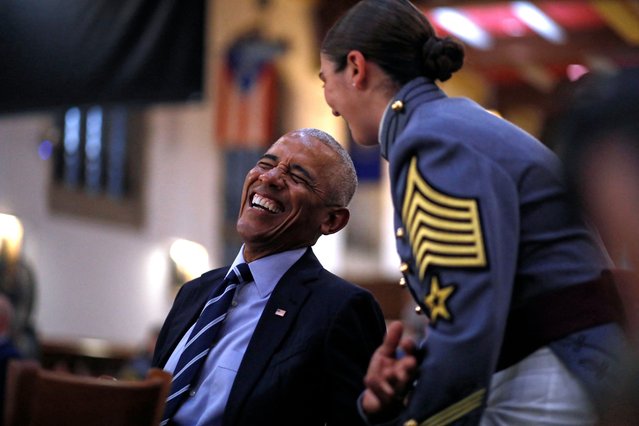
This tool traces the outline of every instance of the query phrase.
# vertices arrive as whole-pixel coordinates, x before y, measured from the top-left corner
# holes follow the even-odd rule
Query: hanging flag
[[[216,126],[215,139],[221,146],[240,148],[268,147],[275,140],[275,126],[277,115],[277,75],[274,59],[286,49],[282,42],[266,40],[259,35],[253,32],[238,39],[230,46],[218,71],[216,102]]]

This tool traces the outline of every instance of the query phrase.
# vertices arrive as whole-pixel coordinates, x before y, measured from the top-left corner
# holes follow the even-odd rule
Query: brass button
[[[400,265],[400,272],[404,273],[408,271],[409,270],[409,266],[407,262],[402,262]]]
[[[404,426],[418,426],[418,422],[412,418],[404,423]]]
[[[407,284],[407,282],[405,278],[403,277],[401,278],[400,278],[399,282],[399,286],[403,288],[405,288]]]
[[[396,236],[397,238],[401,238],[404,237],[405,233],[404,228],[402,227],[398,227],[396,231]]]
[[[400,112],[403,111],[404,107],[404,105],[402,101],[400,100],[396,100],[398,101],[393,102],[391,106],[391,109],[396,112]]]
[[[421,315],[422,311],[422,310],[420,306],[416,306],[415,308],[415,312],[417,315]]]

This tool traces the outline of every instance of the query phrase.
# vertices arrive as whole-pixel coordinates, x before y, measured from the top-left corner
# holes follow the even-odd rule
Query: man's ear
[[[358,88],[362,88],[365,82],[367,69],[367,62],[363,54],[359,51],[355,50],[351,50],[347,55],[347,71],[349,72],[350,82],[354,87]]]
[[[329,235],[337,232],[344,228],[347,224],[350,217],[350,213],[348,209],[344,207],[334,207],[329,211],[326,219],[321,225],[320,229],[323,235]]]

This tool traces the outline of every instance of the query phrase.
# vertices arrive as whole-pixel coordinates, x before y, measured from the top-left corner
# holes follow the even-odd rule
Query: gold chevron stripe
[[[420,424],[420,426],[442,426],[447,425],[469,413],[480,406],[485,393],[485,389],[481,389],[434,415]]]
[[[409,167],[402,209],[402,218],[407,228],[413,252],[418,263],[420,280],[424,278],[429,265],[436,265],[450,267],[478,267],[485,266],[486,259],[477,201],[473,199],[457,198],[439,192],[430,186],[420,175],[417,166],[417,157],[413,157]]]
[[[459,232],[472,231],[473,229],[472,223],[466,222],[446,220],[432,216],[426,216],[424,219],[427,224],[439,229]],[[424,203],[422,199],[416,199],[412,208],[417,210],[420,206],[424,210],[428,210],[429,205]],[[416,214],[410,214],[405,218],[409,221],[414,220]],[[420,227],[416,227],[408,231],[414,233]],[[466,221],[470,220],[471,216],[467,216]],[[417,216],[419,214],[418,210]]]
[[[415,239],[427,238],[431,240],[435,240],[443,242],[449,242],[472,243],[474,240],[474,236],[471,234],[462,234],[458,233],[452,234],[449,232],[444,232],[435,230],[432,228],[426,228],[422,227],[417,229],[417,235],[411,235],[412,238]]]

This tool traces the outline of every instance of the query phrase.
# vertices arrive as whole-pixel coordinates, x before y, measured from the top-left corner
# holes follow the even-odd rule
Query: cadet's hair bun
[[[422,46],[423,67],[424,75],[434,80],[446,81],[457,71],[462,68],[464,57],[464,48],[460,43],[450,37],[440,38],[431,35]]]

